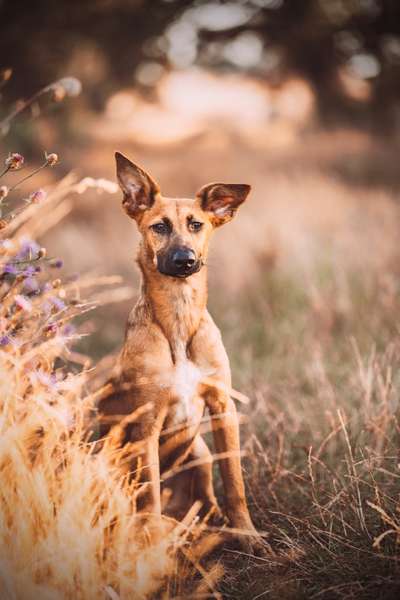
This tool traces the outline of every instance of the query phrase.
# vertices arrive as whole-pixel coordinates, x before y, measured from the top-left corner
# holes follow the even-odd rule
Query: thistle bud
[[[75,96],[79,96],[82,90],[82,85],[80,81],[75,77],[64,77],[56,82],[56,86],[64,88],[65,95],[74,97]]]
[[[57,269],[59,269],[63,267],[63,261],[60,259],[54,259],[49,263],[50,267]]]
[[[21,154],[17,153],[12,153],[6,158],[5,163],[6,167],[7,167],[11,170],[16,170],[21,169],[24,163],[24,158]]]
[[[0,201],[7,197],[7,196],[9,192],[9,188],[6,186],[4,185],[0,187]]]
[[[53,88],[52,87],[54,101],[59,102],[61,102],[64,98],[66,96],[66,92],[63,86],[55,84]]]
[[[32,308],[32,306],[29,300],[23,296],[19,294],[15,296],[15,304],[18,309],[27,312],[31,312]]]
[[[49,166],[53,166],[57,164],[59,160],[58,156],[56,153],[52,153],[48,154],[46,152],[45,156],[47,163]]]
[[[10,336],[6,335],[3,335],[0,339],[0,346],[4,347],[5,346],[9,345],[11,343],[11,339]]]
[[[13,275],[17,275],[18,271],[15,265],[11,263],[8,263],[4,265],[3,269],[3,273],[6,274]]]
[[[29,197],[30,202],[34,204],[37,204],[46,199],[47,193],[41,188],[31,193]]]
[[[53,322],[45,326],[44,331],[48,336],[57,333],[57,328],[58,330],[57,324]]]
[[[62,299],[56,296],[54,296],[50,298],[50,302],[51,302],[53,308],[53,312],[57,312],[63,310],[66,306]]]

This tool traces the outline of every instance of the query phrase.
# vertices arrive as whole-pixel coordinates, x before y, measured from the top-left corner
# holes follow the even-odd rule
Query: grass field
[[[0,586],[2,599],[183,598],[391,599],[400,594],[399,431],[398,415],[400,346],[399,341],[400,295],[399,205],[396,148],[351,131],[305,134],[283,147],[272,140],[252,144],[221,130],[217,136],[209,134],[185,147],[176,146],[166,155],[162,149],[125,144],[121,149],[151,170],[167,194],[190,194],[211,179],[251,182],[254,192],[233,223],[217,234],[210,264],[210,308],[222,332],[232,363],[234,386],[250,398],[250,405],[241,405],[245,471],[249,502],[255,523],[265,533],[266,557],[246,556],[233,545],[217,546],[218,534],[202,531],[196,521],[196,506],[183,524],[167,525],[167,533],[157,545],[147,545],[134,505],[138,484],[126,481],[118,468],[125,457],[110,444],[97,453],[85,441],[85,429],[95,397],[88,395],[80,370],[88,354],[94,362],[119,348],[126,315],[135,298],[138,280],[133,267],[135,236],[133,225],[121,214],[119,195],[79,189],[68,180],[39,207],[29,207],[32,216],[3,231],[1,266],[14,261],[27,235],[38,239],[51,256],[62,256],[66,266],[56,273],[46,262],[40,275],[40,294],[34,296],[24,288],[27,275],[2,279],[0,374]],[[74,159],[85,174],[112,178],[114,141],[96,147],[92,142],[76,151]],[[104,306],[86,315],[96,297]],[[79,323],[76,331],[66,327],[70,321]],[[82,273],[78,279],[69,277],[75,271]]]

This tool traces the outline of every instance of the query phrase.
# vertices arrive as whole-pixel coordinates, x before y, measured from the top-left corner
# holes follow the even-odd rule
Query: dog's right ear
[[[154,204],[156,194],[159,193],[159,187],[147,173],[120,153],[116,151],[115,155],[116,161],[117,178],[123,194],[123,206],[128,215],[136,220],[148,209]]]

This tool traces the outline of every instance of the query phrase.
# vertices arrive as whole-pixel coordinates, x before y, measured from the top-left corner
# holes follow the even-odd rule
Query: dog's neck
[[[149,308],[154,319],[162,330],[169,343],[174,362],[187,358],[189,345],[199,326],[207,304],[207,269],[204,265],[200,271],[184,279],[172,277],[160,273],[156,267],[143,250],[140,248],[137,261],[142,274],[142,299]]]

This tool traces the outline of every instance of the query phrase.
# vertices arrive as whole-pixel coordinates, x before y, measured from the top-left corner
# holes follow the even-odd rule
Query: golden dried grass
[[[190,593],[219,597],[214,587],[222,569],[215,567],[209,572],[201,563],[205,550],[194,554],[190,548],[202,532],[197,523],[198,507],[194,506],[181,524],[166,519],[156,526],[144,525],[136,511],[135,498],[141,486],[120,467],[127,459],[127,449],[120,449],[111,441],[100,446],[88,440],[87,427],[96,398],[85,391],[90,361],[70,349],[71,343],[81,336],[69,326],[71,320],[96,306],[100,301],[116,302],[132,293],[127,287],[117,287],[119,278],[87,276],[76,280],[51,279],[52,270],[46,270],[46,260],[31,238],[54,226],[69,209],[71,194],[84,192],[87,186],[104,187],[104,183],[86,179],[80,182],[69,176],[51,192],[41,206],[30,206],[13,220],[1,239],[0,332],[0,597],[5,600],[64,599],[126,598],[173,597],[190,588]],[[25,287],[33,266],[41,265],[41,272],[34,275],[38,281],[37,293],[26,292]],[[74,362],[83,363],[83,370],[72,367]],[[3,274],[6,264],[12,273]]]

